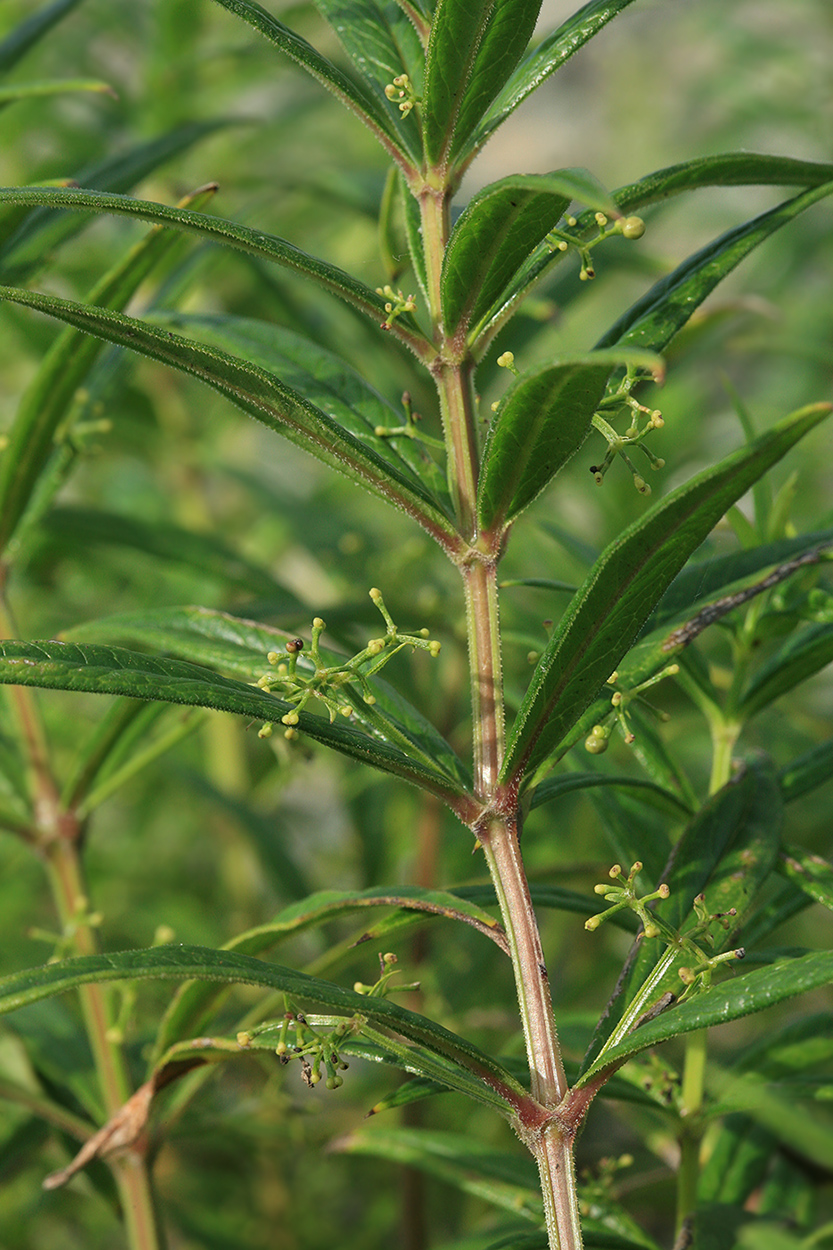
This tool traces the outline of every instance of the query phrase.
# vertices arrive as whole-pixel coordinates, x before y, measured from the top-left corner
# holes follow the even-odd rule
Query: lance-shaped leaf
[[[98,546],[114,546],[141,552],[164,561],[198,569],[226,585],[269,599],[271,609],[296,613],[305,611],[297,597],[273,578],[267,570],[242,556],[213,533],[194,532],[171,524],[146,522],[117,513],[80,508],[57,506],[40,522],[38,536],[43,544],[43,555],[47,558],[67,552],[86,553]],[[26,545],[29,557],[36,542],[30,539]]]
[[[497,95],[520,61],[532,37],[541,7],[541,0],[499,0],[494,5],[482,37],[478,44],[471,71],[460,106],[455,125],[451,153],[454,158],[466,149],[470,136]]]
[[[739,551],[731,554],[693,562],[681,571],[659,603],[646,625],[646,631],[660,628],[663,624],[677,619],[696,604],[730,588],[747,582],[762,570],[793,565],[795,571],[813,562],[813,555],[820,559],[823,551],[833,543],[833,527]]]
[[[100,80],[84,79],[64,79],[22,83],[7,87],[0,87],[0,107],[17,100],[44,97],[76,92],[87,92],[110,95],[115,98],[115,93],[109,84]]]
[[[767,705],[783,695],[833,661],[833,624],[821,623],[799,631],[790,637],[774,656],[755,674],[742,696],[739,711],[744,720],[750,718]]]
[[[601,352],[555,362],[519,378],[505,395],[491,425],[484,448],[477,501],[481,529],[495,532],[506,526],[531,503],[583,443],[611,372],[618,365],[629,364],[653,370],[656,377],[661,376],[661,361],[649,353],[635,355]]]
[[[161,224],[167,224],[291,269],[321,286],[380,324],[386,320],[385,299],[348,273],[304,252],[281,238],[253,228],[181,207],[169,206],[102,191],[90,191],[77,188],[48,188],[5,188],[0,191],[0,204],[22,204],[121,214]],[[396,320],[397,333],[417,351],[423,341],[410,317],[405,315]]]
[[[687,933],[696,923],[693,901],[703,893],[709,914],[737,915],[724,931],[712,927],[710,954],[738,948],[738,929],[777,858],[782,822],[782,807],[773,769],[757,761],[710,798],[691,821],[664,866],[646,883],[653,887],[660,881],[668,883],[669,896],[652,904],[652,914],[674,932]],[[613,1049],[635,1026],[635,1022],[664,995],[680,993],[679,968],[690,961],[691,953],[668,945],[664,938],[643,938],[633,947],[611,1004],[600,1020],[582,1067],[597,1066],[602,1055]]]
[[[529,1101],[529,1095],[503,1067],[465,1039],[438,1024],[387,999],[366,996],[279,965],[271,964],[237,952],[181,945],[99,955],[68,960],[23,972],[0,980],[0,1013],[5,1013],[85,984],[137,979],[200,980],[251,985],[290,995],[305,1006],[317,1006],[341,1015],[364,1017],[372,1024],[435,1052],[475,1074],[503,1103],[508,1112]]]
[[[444,328],[449,335],[478,322],[500,296],[526,258],[554,227],[574,199],[596,210],[619,217],[619,210],[608,192],[588,170],[566,169],[543,175],[513,175],[490,185],[473,198],[455,224],[444,257],[441,282]]]
[[[226,943],[223,949],[238,951],[247,955],[259,955],[302,932],[317,928],[329,922],[379,907],[396,908],[398,914],[407,913],[440,916],[469,924],[506,950],[505,934],[498,922],[475,901],[442,891],[410,887],[387,890],[379,888],[358,892],[328,890],[320,891],[286,907],[270,922],[240,934]],[[161,1022],[154,1050],[157,1055],[179,1040],[205,1028],[222,990],[207,981],[192,981],[180,987]],[[489,896],[487,886],[486,903],[496,903],[493,892]]]
[[[591,773],[566,773],[544,779],[534,790],[530,803],[531,809],[555,800],[568,793],[591,788],[608,786],[633,791],[634,797],[678,821],[691,815],[691,809],[681,797],[670,790],[652,781],[637,777],[633,778],[626,775]]]
[[[64,632],[63,637],[78,642],[120,642],[157,651],[164,650],[175,657],[214,668],[247,682],[254,682],[270,669],[265,657],[272,651],[284,652],[286,641],[296,636],[270,626],[203,607],[190,606],[123,614],[87,623]],[[351,700],[347,686],[342,688],[345,700],[354,706],[353,722],[432,768],[440,770],[462,787],[470,788],[470,779],[457,753],[429,721],[388,683],[374,676],[372,685],[377,702],[370,708],[358,694]],[[313,663],[302,652],[297,661],[300,672],[314,673]],[[342,664],[347,657],[321,651],[322,657],[329,664]]]
[[[53,3],[45,5],[16,26],[0,43],[0,73],[7,72],[54,26],[78,6],[81,0],[54,0]]]
[[[658,282],[639,300],[627,310],[596,344],[598,348],[624,344],[662,351],[711,291],[752,251],[766,239],[812,205],[833,193],[833,181],[827,181],[727,232],[690,257],[669,275]]]
[[[731,153],[695,160],[661,170],[613,192],[612,196],[621,213],[633,213],[652,203],[686,192],[711,186],[732,185],[782,185],[815,186],[833,179],[833,165],[829,165],[750,153]],[[531,254],[501,296],[473,330],[475,335],[482,333],[485,341],[490,340],[543,275],[566,255],[542,243]],[[597,228],[592,211],[579,215],[575,233],[580,236],[597,233]]]
[[[378,435],[376,429],[402,426],[402,410],[393,408],[347,361],[303,336],[271,323],[243,317],[194,315],[166,313],[154,315],[153,320],[267,369],[299,392],[404,473],[413,475],[450,512],[451,508],[444,471],[429,457],[420,441],[407,437],[392,439]]]
[[[421,95],[423,51],[418,31],[398,4],[389,0],[315,0],[316,6],[332,27],[356,68],[382,103],[387,101],[384,89],[394,78],[406,71],[417,95]],[[404,142],[415,145],[416,126],[412,117],[402,117],[395,109],[399,125],[407,138]]]
[[[489,137],[532,92],[633,0],[590,0],[545,39],[538,46],[517,68],[505,84],[499,95],[492,93],[494,102],[466,146],[466,154],[469,160]]]
[[[459,151],[519,61],[532,35],[540,7],[540,0],[439,0],[433,17],[426,58],[422,114],[425,155],[430,164],[441,165],[453,153]]]
[[[821,857],[809,853],[798,847],[786,847],[777,864],[778,872],[810,898],[833,911],[833,866]]]
[[[36,643],[0,642],[0,683],[130,696],[135,698],[213,708],[250,717],[259,722],[273,722],[290,710],[290,705],[256,687],[224,677],[186,662],[149,656],[115,647],[80,646],[53,641]],[[326,718],[301,712],[298,727],[311,738],[342,753],[407,780],[441,797],[459,811],[472,803],[461,786],[450,779],[440,768],[412,758],[387,742],[339,722],[330,724]]]
[[[385,149],[394,159],[403,160],[408,152],[415,154],[415,145],[405,139],[393,119],[392,112],[370,89],[364,82],[352,79],[299,35],[287,27],[254,0],[214,0],[219,4],[242,19],[309,73],[370,128]]]
[[[779,776],[784,802],[790,802],[833,779],[833,737],[800,755],[781,769]]]
[[[115,156],[75,171],[74,178],[68,181],[104,192],[124,193],[170,160],[186,151],[202,139],[231,124],[241,124],[222,119],[189,123],[176,127],[153,140],[136,146]],[[45,206],[34,208],[12,236],[0,248],[0,275],[5,282],[23,282],[55,256],[59,248],[76,235],[84,226],[84,221],[67,214],[49,212]],[[40,189],[68,185],[64,182],[43,182]],[[20,203],[21,211],[27,207],[24,201]]]
[[[456,548],[460,543],[454,527],[419,481],[411,480],[301,395],[266,370],[214,348],[208,348],[133,318],[111,311],[14,288],[0,287],[0,297],[37,309],[81,329],[200,378],[245,411],[331,467],[336,469],[410,515],[447,548]]]
[[[375,1125],[367,1128],[357,1129],[338,1140],[337,1145],[340,1152],[367,1155],[418,1169],[493,1205],[511,1212],[537,1224],[541,1219],[541,1201],[534,1162],[528,1154],[513,1154],[498,1150],[481,1138],[477,1139],[452,1132]]]
[[[12,536],[54,447],[56,432],[75,395],[103,348],[102,342],[68,327],[50,347],[25,393],[8,434],[8,444],[0,463],[0,552],[4,549]],[[178,240],[174,231],[156,227],[106,274],[89,293],[89,303],[122,310],[142,283]],[[210,184],[184,199],[180,206],[204,203],[216,190],[216,184]]]
[[[679,487],[628,528],[602,554],[564,614],[539,661],[509,736],[501,780],[518,780],[541,762],[591,703],[636,639],[641,625],[684,564],[731,505],[805,434],[829,414],[832,405],[813,405],[787,417],[757,439]]]
[[[642,1024],[592,1065],[582,1076],[579,1085],[586,1085],[597,1072],[634,1054],[681,1034],[726,1023],[833,982],[833,951],[811,951],[781,957],[771,964],[732,978],[710,989]]]

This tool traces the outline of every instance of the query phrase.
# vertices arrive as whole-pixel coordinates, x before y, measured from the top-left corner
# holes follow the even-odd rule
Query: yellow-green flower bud
[[[645,232],[645,223],[639,216],[628,216],[622,223],[621,228],[623,236],[627,239],[634,240],[643,236]]]

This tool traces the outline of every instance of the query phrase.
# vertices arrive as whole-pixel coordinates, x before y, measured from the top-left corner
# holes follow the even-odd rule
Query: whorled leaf
[[[571,773],[560,774],[545,779],[533,791],[530,803],[531,809],[556,800],[565,794],[594,787],[605,786],[619,787],[633,791],[635,797],[649,806],[653,807],[676,820],[690,816],[691,810],[685,801],[676,793],[650,780],[625,775],[593,773]]]
[[[243,317],[166,313],[153,315],[154,322],[172,328],[265,368],[279,377],[404,473],[411,473],[449,512],[451,508],[444,472],[429,456],[419,441],[408,437],[390,438],[376,434],[378,428],[402,426],[403,412],[394,408],[343,358],[300,335],[275,324]]]
[[[724,914],[726,928],[712,925],[711,942],[699,942],[700,948],[715,954],[738,946],[737,932],[760,888],[774,866],[779,849],[782,819],[780,796],[773,768],[756,760],[719,791],[695,814],[671,853],[668,863],[644,883],[652,890],[662,881],[669,887],[669,896],[652,904],[653,914],[674,932],[686,934],[696,923],[693,901],[702,894],[709,914]],[[680,949],[670,963],[666,956],[674,950],[667,947],[665,937],[643,938],[633,947],[613,1002],[601,1018],[583,1066],[597,1067],[601,1056],[614,1049],[633,1027],[633,1017],[651,1008],[663,993],[679,994],[682,988],[678,968],[690,964],[691,954]]]
[[[278,721],[291,705],[255,687],[233,680],[186,662],[150,656],[120,648],[89,645],[82,646],[56,642],[0,642],[0,683],[107,694],[211,708],[247,716],[258,722]],[[376,738],[345,723],[330,723],[326,718],[302,712],[297,727],[311,738],[346,755],[407,780],[439,796],[460,813],[472,803],[463,788],[438,766],[415,760],[380,737]]]
[[[392,0],[315,0],[316,6],[335,31],[339,40],[359,73],[378,97],[387,114],[389,110],[384,89],[394,78],[407,73],[417,95],[421,94],[423,51],[418,32],[401,7]],[[392,113],[398,124],[400,142],[414,154],[418,150],[417,130],[413,117],[401,116],[395,108]]]
[[[619,365],[626,364],[654,370],[655,376],[661,376],[662,366],[658,358],[649,354],[621,355],[596,352],[577,358],[558,360],[518,378],[506,394],[490,427],[483,451],[477,501],[479,522],[483,531],[496,532],[503,529],[540,494],[550,481],[583,443],[612,371]]]
[[[799,440],[829,414],[831,405],[813,405],[786,418],[760,437],[681,486],[634,523],[605,550],[565,612],[540,660],[510,733],[501,779],[518,781],[536,767],[561,740],[593,700],[634,642],[644,621],[688,559],[728,508]]]
[[[201,140],[228,126],[241,123],[219,118],[179,125],[150,141],[136,145],[117,155],[75,170],[69,179],[42,182],[39,188],[25,188],[37,192],[52,188],[77,188],[80,183],[101,193],[124,193],[172,159],[184,153]],[[84,220],[68,214],[51,212],[37,199],[31,202],[19,201],[16,207],[23,216],[17,228],[0,246],[0,279],[10,284],[26,282],[85,226]]]
[[[214,348],[209,348],[120,313],[13,288],[0,287],[0,297],[44,312],[79,328],[200,378],[239,407],[314,456],[408,513],[441,543],[456,549],[460,541],[452,522],[418,481],[398,470],[301,395],[267,370]]]
[[[399,912],[423,913],[458,920],[471,925],[494,940],[506,942],[503,931],[494,919],[478,902],[461,895],[413,887],[387,890],[379,888],[358,892],[327,890],[317,892],[286,907],[270,922],[238,935],[227,943],[224,949],[235,950],[248,955],[257,955],[302,932],[341,918],[358,914],[375,907],[394,907]],[[156,1055],[188,1035],[205,1028],[220,992],[215,984],[195,980],[180,987],[166,1012],[160,1025],[155,1046]],[[496,901],[493,892],[485,897],[487,903]]]

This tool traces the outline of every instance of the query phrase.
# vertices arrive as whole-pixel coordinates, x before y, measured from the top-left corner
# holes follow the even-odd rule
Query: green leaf
[[[466,151],[472,156],[520,104],[605,25],[633,0],[591,0],[542,41],[518,67],[505,84],[486,115],[468,143]]]
[[[419,483],[415,483],[366,446],[310,402],[267,371],[217,349],[208,348],[119,313],[14,288],[0,287],[0,297],[55,316],[69,324],[200,378],[245,411],[331,467],[335,468],[419,521],[442,544],[455,548],[460,544],[454,526]]]
[[[508,1154],[479,1139],[437,1130],[383,1127],[378,1125],[356,1130],[339,1140],[338,1147],[341,1152],[384,1158],[390,1162],[417,1168],[465,1192],[537,1223],[541,1221],[541,1199],[537,1187],[534,1162],[526,1155]]]
[[[7,72],[60,21],[79,5],[82,0],[55,0],[52,4],[45,5],[16,26],[0,43],[0,73]]]
[[[613,196],[622,213],[629,213],[681,193],[713,186],[781,185],[813,186],[833,180],[833,165],[765,154],[738,152],[698,158],[662,169],[617,190]]]
[[[421,92],[423,52],[418,33],[399,5],[391,0],[315,0],[318,9],[333,28],[357,70],[369,84],[386,116],[391,114],[396,119],[399,142],[415,156],[418,152],[418,130],[414,118],[399,114],[398,107],[391,110],[383,89],[396,77],[406,72],[418,96]]]
[[[739,708],[739,715],[746,720],[833,661],[833,624],[822,623],[799,631],[792,635],[779,650],[752,678],[742,696]]]
[[[229,125],[241,123],[220,118],[178,126],[152,141],[138,145],[118,155],[75,171],[74,182],[98,189],[99,193],[127,191],[168,161],[185,152],[202,139]],[[66,214],[50,212],[44,207],[30,213],[15,234],[0,246],[0,274],[6,282],[23,282],[55,256],[59,248],[75,236],[85,225],[84,221]],[[44,181],[39,188],[31,188],[37,194],[52,186],[66,188],[66,182]],[[19,203],[24,209],[28,202],[22,199]],[[14,188],[15,193],[24,189]],[[39,199],[30,203],[40,204]]]
[[[467,6],[457,0],[439,0],[436,6],[427,49],[422,103],[423,141],[426,159],[433,165],[439,165],[447,154],[453,140],[454,128],[477,49],[494,6],[494,0],[476,0]]]
[[[269,668],[265,658],[270,651],[282,651],[293,634],[262,624],[203,607],[181,607],[118,615],[90,622],[64,632],[63,637],[78,642],[122,642],[156,651],[165,650],[173,656],[213,668],[247,682],[256,682]],[[389,744],[402,749],[413,759],[444,773],[460,787],[470,788],[471,781],[458,755],[431,723],[388,683],[375,676],[371,681],[377,701],[370,709],[360,697],[350,701],[355,705],[352,721],[373,734],[381,734]],[[297,659],[300,671],[314,672],[312,662],[303,654]],[[345,656],[320,652],[327,663],[341,663]],[[344,687],[345,699],[349,699],[349,689]]]
[[[632,213],[652,203],[685,192],[716,185],[798,185],[813,186],[829,181],[833,175],[833,166],[778,157],[731,153],[688,162],[661,170],[611,193],[621,213]],[[564,254],[543,244],[538,246],[521,267],[501,298],[489,312],[481,327],[483,335],[491,338],[543,274],[562,260]],[[580,236],[596,233],[597,228],[592,211],[579,216],[575,233]]]
[[[433,914],[463,921],[494,938],[502,932],[499,925],[477,902],[456,894],[411,887],[391,889],[377,888],[361,892],[322,890],[286,907],[270,922],[238,935],[227,943],[224,949],[235,950],[248,955],[257,955],[302,932],[375,907],[395,907],[398,912]],[[195,1032],[205,1028],[220,992],[215,986],[204,981],[195,981],[180,987],[161,1022],[155,1048],[157,1056],[173,1044]],[[485,902],[496,904],[495,893],[487,888]]]
[[[116,647],[80,646],[53,641],[40,643],[0,642],[0,683],[128,696],[135,698],[206,707],[247,716],[259,722],[277,721],[290,705],[256,687],[232,680],[185,662],[148,656]],[[462,787],[439,769],[409,758],[403,751],[391,747],[381,734],[377,739],[346,724],[330,723],[323,717],[301,713],[298,728],[314,740],[358,760],[405,779],[437,795],[454,806],[469,802]]]
[[[609,675],[616,670],[638,634],[644,620],[686,562],[724,513],[757,479],[830,412],[830,405],[815,405],[787,417],[762,436],[678,488],[625,530],[602,554],[564,614],[538,664],[509,736],[501,779],[520,778],[543,760],[592,702]]]
[[[495,532],[505,527],[538,496],[584,441],[610,375],[618,364],[634,364],[657,371],[661,368],[656,356],[619,357],[614,353],[591,353],[582,357],[554,361],[542,369],[520,376],[504,397],[487,435],[478,487],[478,512],[481,529]]]
[[[595,345],[599,348],[626,344],[661,352],[714,288],[752,251],[771,235],[806,209],[833,192],[833,181],[827,181],[725,233],[685,260],[677,269],[654,285],[645,295],[627,310]]]
[[[98,546],[115,546],[139,551],[165,561],[197,569],[227,586],[270,599],[270,605],[279,601],[284,611],[303,612],[304,608],[293,594],[274,579],[266,569],[255,564],[231,549],[216,535],[189,531],[173,524],[144,522],[131,516],[96,510],[61,506],[53,508],[40,523],[40,531],[46,546],[46,555],[53,556],[63,550],[86,552]]]
[[[770,1167],[775,1143],[771,1133],[746,1115],[728,1115],[715,1141],[712,1153],[704,1165],[699,1178],[697,1191],[699,1203],[723,1203],[739,1207],[760,1184]]]
[[[806,555],[819,551],[833,542],[833,527],[735,552],[731,554],[692,562],[684,568],[674,580],[646,624],[645,632],[659,628],[664,624],[680,617],[696,604],[717,594],[746,584],[763,570],[786,564]]]
[[[492,103],[519,63],[532,37],[542,4],[541,0],[496,0],[481,39],[478,44],[455,124],[451,155],[457,157],[466,152],[470,138]],[[457,163],[468,164],[471,157]],[[466,7],[461,3],[457,6],[462,9]]]
[[[782,768],[779,775],[784,802],[790,802],[815,789],[833,778],[833,737],[807,751]]]
[[[781,957],[771,964],[724,982],[665,1012],[636,1029],[594,1063],[581,1077],[578,1085],[585,1085],[598,1071],[668,1039],[692,1031],[727,1023],[814,989],[830,984],[833,979],[833,952],[814,951]]]
[[[253,0],[215,0],[223,7],[242,19],[309,73],[370,128],[387,152],[395,159],[404,160],[408,151],[414,152],[412,143],[407,144],[393,119],[392,109],[375,96],[365,83],[353,80],[300,36],[287,27]]]
[[[505,1110],[529,1097],[503,1067],[463,1038],[432,1021],[383,998],[366,996],[282,966],[267,963],[237,952],[182,945],[114,953],[71,959],[0,979],[0,1013],[5,1013],[85,984],[149,978],[179,980],[199,979],[225,983],[246,984],[287,994],[303,1003],[347,1016],[360,1015],[375,1026],[423,1046],[475,1074],[487,1087],[484,1098],[491,1092],[491,1102],[501,1102]]]
[[[402,426],[403,411],[395,409],[342,358],[298,334],[274,324],[241,317],[179,314],[175,313],[154,314],[153,321],[167,327],[177,329],[210,346],[215,346],[272,372],[304,396],[405,475],[411,474],[450,513],[451,506],[444,472],[433,462],[418,441],[405,437],[394,440],[376,435],[377,427]]]
[[[441,282],[444,327],[447,334],[464,333],[469,326],[476,325],[498,298],[529,254],[555,226],[573,200],[579,200],[594,209],[618,216],[618,209],[605,188],[586,170],[566,169],[543,175],[513,175],[491,184],[472,199],[455,224],[444,257]]]
[[[676,820],[690,816],[691,810],[687,803],[676,794],[652,781],[623,775],[591,773],[567,773],[547,778],[539,784],[533,792],[530,803],[531,809],[560,798],[564,794],[595,787],[604,786],[618,787],[634,791],[634,797]]]
[[[103,349],[102,343],[69,327],[62,333],[45,354],[34,378],[26,390],[8,434],[8,443],[0,463],[0,551],[4,550],[12,536],[54,447],[58,428],[92,365]],[[145,279],[178,241],[176,232],[156,227],[104,276],[89,293],[89,301],[109,308],[123,309]],[[202,203],[217,190],[212,184],[185,198],[181,204]]]
[[[43,97],[76,92],[87,92],[105,94],[116,96],[110,84],[99,80],[87,79],[64,79],[22,83],[8,87],[0,87],[0,107],[8,103],[23,99]]]
[[[828,909],[833,910],[833,866],[820,857],[809,853],[800,848],[787,846],[777,865],[780,874],[798,888],[807,896]]]
[[[384,298],[344,271],[304,252],[282,239],[251,227],[187,209],[134,199],[128,196],[73,188],[5,188],[0,191],[0,203],[35,205],[120,214],[175,227],[243,251],[250,255],[278,264],[309,278],[380,324],[387,318]],[[398,333],[405,333],[404,327],[413,330],[416,324],[407,315],[397,319]],[[406,339],[413,345],[423,336],[406,332]]]
[[[692,901],[703,893],[709,914],[737,912],[738,916],[724,932],[713,928],[714,953],[737,946],[737,931],[758,891],[774,866],[779,847],[782,818],[780,796],[772,767],[756,760],[708,800],[687,826],[660,875],[647,874],[651,889],[664,880],[669,886],[669,896],[653,904],[653,914],[673,931],[686,933],[697,922]],[[602,1055],[617,1051],[617,1045],[633,1026],[633,1018],[652,1006],[664,991],[679,992],[678,969],[688,958],[682,949],[663,974],[658,966],[668,951],[664,938],[643,939],[634,948],[616,992],[617,1011],[609,1008],[598,1025],[586,1062],[596,1069]]]

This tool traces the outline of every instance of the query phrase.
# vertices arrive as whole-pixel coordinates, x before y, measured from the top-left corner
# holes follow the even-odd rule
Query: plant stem
[[[686,1040],[685,1058],[682,1082],[680,1114],[683,1118],[680,1136],[680,1161],[677,1179],[677,1229],[678,1235],[684,1222],[696,1210],[701,1137],[702,1133],[698,1121],[703,1102],[705,1070],[707,1051],[707,1030],[703,1029],[690,1034]]]
[[[531,1103],[529,1124],[520,1115],[519,1131],[538,1163],[549,1240],[552,1250],[580,1250],[582,1243],[572,1152],[575,1126],[559,1121],[557,1111],[568,1090],[557,1036],[543,951],[520,849],[517,795],[499,792],[498,781],[504,750],[504,711],[497,575],[500,550],[494,537],[478,534],[476,508],[479,461],[473,376],[474,363],[463,341],[446,338],[442,322],[441,272],[449,231],[449,193],[439,170],[433,170],[415,193],[419,198],[430,310],[438,355],[432,369],[438,391],[447,456],[448,478],[460,532],[470,545],[470,556],[458,563],[464,582],[472,711],[474,785],[483,813],[471,825],[484,851],[498,899],[510,949],[531,1078]]]
[[[94,927],[89,922],[89,903],[79,852],[82,827],[75,813],[60,809],[59,794],[50,765],[47,741],[33,692],[25,687],[14,687],[12,700],[21,736],[29,761],[34,818],[31,840],[45,862],[54,902],[64,934],[70,935],[77,955],[96,954],[98,945]],[[109,1119],[133,1093],[122,1049],[107,1035],[112,1021],[107,992],[95,983],[79,987],[79,996],[87,1034],[94,1059],[106,1115]],[[110,1162],[119,1193],[129,1250],[161,1250],[164,1244],[152,1194],[149,1174],[143,1154],[134,1151]],[[12,623],[0,586],[0,636],[10,636]]]

